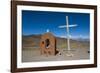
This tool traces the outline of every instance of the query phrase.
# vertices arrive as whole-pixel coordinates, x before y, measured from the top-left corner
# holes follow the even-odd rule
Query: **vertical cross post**
[[[68,52],[70,49],[70,38],[69,31],[69,27],[68,16],[66,16],[66,21],[67,25],[66,23],[67,27],[67,38],[68,48]]]

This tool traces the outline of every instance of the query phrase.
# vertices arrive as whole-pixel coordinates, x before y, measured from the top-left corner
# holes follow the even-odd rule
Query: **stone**
[[[48,32],[46,33],[41,36],[40,45],[40,51],[41,55],[48,55],[46,56],[51,55],[56,55],[56,39],[54,35],[52,33]]]

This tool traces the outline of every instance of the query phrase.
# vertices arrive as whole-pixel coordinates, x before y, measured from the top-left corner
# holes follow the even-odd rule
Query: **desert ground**
[[[70,41],[71,45],[71,51],[70,52],[74,55],[72,56],[67,56],[68,53],[67,48],[67,43],[66,39],[58,38],[57,39],[57,43],[58,41],[57,45],[57,49],[59,53],[57,53],[57,54],[53,56],[53,55],[48,56],[46,55],[41,55],[40,50],[40,48],[38,44],[39,44],[39,41],[40,37],[38,36],[29,36],[31,37],[27,36],[29,37],[24,37],[23,40],[22,56],[22,62],[33,62],[48,61],[58,61],[73,60],[85,60],[90,58],[89,47],[89,41],[85,41],[87,40],[83,41],[84,40],[81,41],[72,40]]]
[[[89,53],[87,51],[89,50],[85,49],[81,49],[80,48],[76,49],[72,49],[71,52],[73,55],[74,56],[67,56],[67,50],[65,49],[59,49],[59,50],[61,54],[59,54],[59,53],[54,56],[49,55],[51,56],[42,55],[40,54],[40,50],[38,49],[24,50],[22,52],[22,56],[23,54],[22,58],[22,62],[31,62],[44,61],[55,61],[68,60],[76,60],[89,59]]]

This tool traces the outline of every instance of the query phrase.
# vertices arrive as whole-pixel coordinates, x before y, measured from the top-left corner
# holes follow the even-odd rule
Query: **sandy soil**
[[[73,55],[72,57],[67,56],[67,50],[65,49],[58,49],[61,54],[59,54],[59,53],[54,56],[50,56],[42,55],[40,54],[40,50],[38,49],[26,49],[25,51],[25,48],[22,52],[22,62],[35,62],[39,61],[37,62],[44,61],[56,61],[69,60],[78,60],[89,59],[90,58],[90,54],[88,53],[88,49],[86,49],[80,48],[82,49],[79,48],[77,49],[72,49],[71,52]]]

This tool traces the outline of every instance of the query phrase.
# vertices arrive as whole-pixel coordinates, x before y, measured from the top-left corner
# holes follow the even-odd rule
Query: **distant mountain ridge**
[[[22,42],[23,48],[28,47],[39,47],[40,45],[40,40],[42,35],[41,34],[39,35],[23,35],[22,38]],[[82,39],[76,39],[78,40],[74,39],[70,39],[71,47],[78,48],[79,45],[85,46],[83,45],[89,45],[89,41]],[[66,38],[56,37],[57,45],[56,44],[57,48],[66,48],[67,46],[67,39]]]

